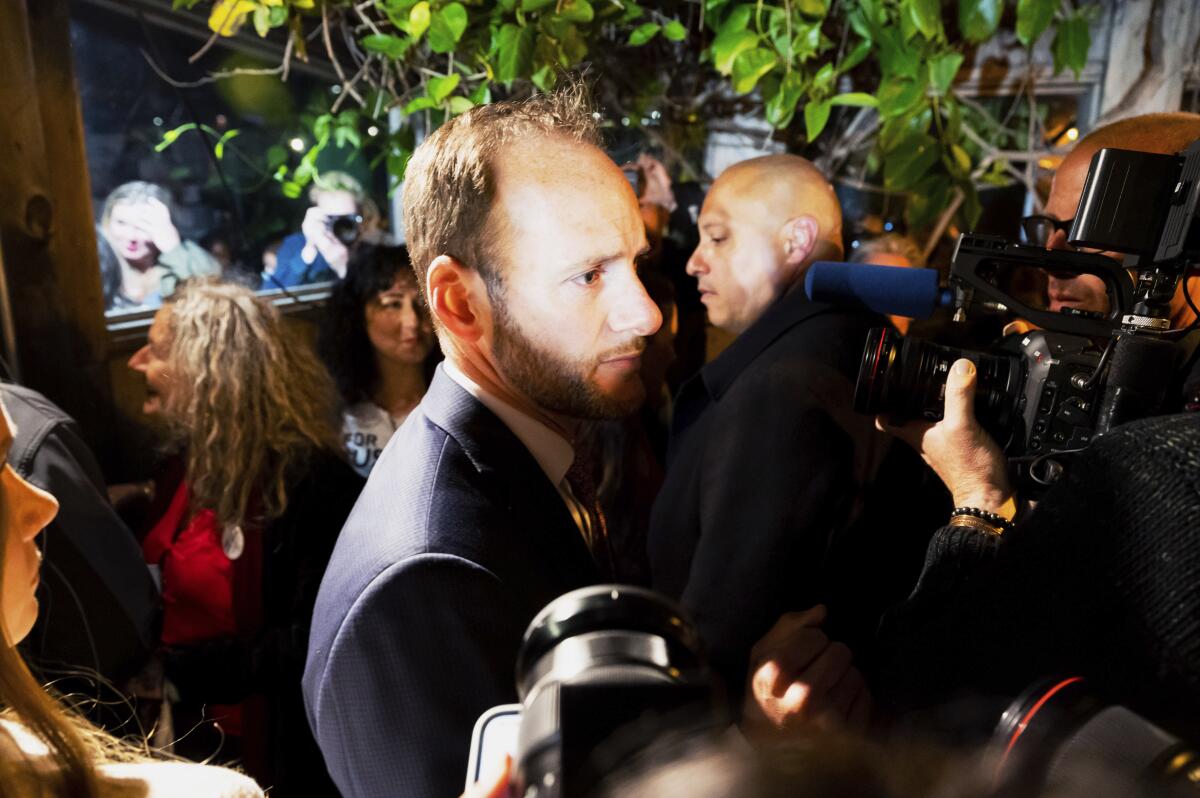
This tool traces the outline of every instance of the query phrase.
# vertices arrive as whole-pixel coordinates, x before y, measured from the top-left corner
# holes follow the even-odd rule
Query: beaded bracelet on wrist
[[[1003,516],[998,514],[977,508],[964,506],[954,508],[951,514],[952,521],[955,517],[969,517],[978,519],[986,523],[995,528],[1000,532],[1004,532],[1012,529],[1012,522]]]
[[[981,519],[971,516],[959,515],[957,516],[952,516],[949,522],[949,526],[968,528],[990,535],[999,537],[1002,533],[1002,530]]]

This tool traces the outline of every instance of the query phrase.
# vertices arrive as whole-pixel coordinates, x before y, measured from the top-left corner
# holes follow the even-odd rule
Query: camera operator
[[[1056,171],[1044,213],[1022,219],[1028,243],[1044,245],[1049,249],[1071,249],[1067,237],[1078,207],[1091,160],[1098,150],[1109,147],[1149,153],[1168,154],[1180,151],[1200,137],[1200,115],[1188,113],[1156,113],[1125,119],[1098,128],[1085,136],[1067,156]],[[1111,304],[1101,277],[1088,274],[1077,275],[1050,273],[1048,277],[1047,308],[1057,313],[1066,308],[1107,313]],[[1194,332],[1181,342],[1177,373],[1167,393],[1169,410],[1200,406],[1200,333]],[[1200,278],[1182,279],[1170,306],[1172,329],[1183,329],[1196,318],[1187,304],[1183,293],[1188,287],[1200,285]],[[1102,253],[1121,261],[1119,253]]]
[[[886,664],[873,687],[883,703],[916,719],[950,718],[943,705],[962,699],[1010,699],[1034,679],[1057,675],[1081,675],[1176,733],[1194,738],[1200,727],[1200,564],[1194,539],[1200,506],[1200,416],[1188,414],[1145,419],[1126,424],[1101,437],[1073,461],[1063,480],[1047,493],[1032,513],[1012,524],[1015,502],[999,447],[977,423],[974,412],[976,368],[962,358],[954,363],[946,383],[944,419],[936,424],[912,423],[892,430],[915,447],[951,490],[957,513],[930,540],[925,568],[912,596],[886,615],[880,634]]]
[[[271,273],[264,272],[264,288],[289,287],[339,279],[345,276],[351,247],[357,241],[362,223],[362,210],[365,196],[360,183],[349,175],[341,172],[325,172],[318,177],[308,196],[312,204],[306,213],[299,232],[286,237],[277,251],[275,268]]]

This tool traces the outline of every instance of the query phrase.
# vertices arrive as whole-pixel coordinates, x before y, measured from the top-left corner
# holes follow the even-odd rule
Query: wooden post
[[[22,383],[46,394],[79,422],[90,444],[98,450],[110,443],[112,408],[108,378],[104,365],[106,335],[82,121],[70,49],[67,0],[6,0],[0,4],[0,142],[0,242]]]

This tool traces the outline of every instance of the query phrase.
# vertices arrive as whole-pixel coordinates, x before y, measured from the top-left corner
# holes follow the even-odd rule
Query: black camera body
[[[1102,148],[1093,158],[1068,240],[1075,246],[1125,254],[1124,262],[1095,252],[1052,251],[991,236],[961,235],[953,257],[949,285],[941,305],[954,304],[956,321],[965,320],[968,310],[1012,313],[1041,329],[1007,338],[988,352],[974,352],[901,337],[892,330],[875,329],[868,336],[856,389],[855,408],[863,413],[891,415],[893,421],[941,419],[946,379],[953,361],[965,357],[976,363],[978,375],[975,411],[982,424],[1004,447],[1026,488],[1048,487],[1063,474],[1066,459],[1117,424],[1162,412],[1176,357],[1176,331],[1170,330],[1170,303],[1179,284],[1200,254],[1200,144],[1199,140],[1177,155],[1162,155]],[[1058,312],[1029,303],[1030,274],[1098,275],[1105,284],[1111,305],[1107,314],[1066,308]],[[851,286],[851,293],[872,294],[869,286]]]
[[[1102,351],[1087,337],[1037,330],[1008,336],[994,349],[986,353],[957,349],[899,335],[892,328],[878,328],[870,331],[855,391],[854,409],[867,414],[887,413],[894,422],[916,419],[936,422],[942,418],[946,378],[954,361],[964,357],[978,368],[976,414],[982,425],[999,443],[1013,462],[1034,464],[1033,480],[1057,478],[1053,455],[1086,447],[1094,434],[1099,417],[1100,384],[1091,378],[1101,361]]]

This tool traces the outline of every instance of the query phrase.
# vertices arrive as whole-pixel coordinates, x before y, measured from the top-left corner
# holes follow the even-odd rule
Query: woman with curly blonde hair
[[[164,670],[174,702],[175,728],[188,734],[175,751],[202,756],[221,744],[220,758],[238,757],[253,776],[279,796],[334,794],[304,716],[300,687],[312,606],[333,545],[363,483],[340,454],[336,392],[331,379],[303,337],[288,327],[276,308],[244,287],[207,280],[186,284],[156,313],[147,344],[130,359],[130,367],[144,375],[147,391],[144,413],[161,416],[182,446],[184,467],[162,515],[143,540],[147,562],[161,567],[164,608],[162,643]]]

